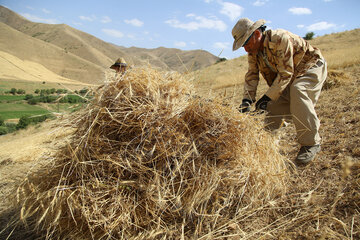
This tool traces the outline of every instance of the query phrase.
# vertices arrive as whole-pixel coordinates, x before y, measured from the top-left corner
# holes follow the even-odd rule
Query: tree
[[[31,122],[30,118],[27,116],[22,116],[19,120],[18,124],[16,125],[16,129],[23,129],[27,127]]]
[[[21,89],[19,89],[15,92],[20,95],[21,94],[25,94],[25,90]]]
[[[3,126],[0,126],[0,135],[4,135],[8,133],[7,127]]]
[[[11,88],[10,93],[14,95],[16,94],[16,88]]]
[[[40,93],[40,90],[38,89],[36,89],[34,93],[36,94]]]
[[[36,97],[29,99],[27,100],[28,104],[33,105],[37,104],[40,100],[40,98],[38,97],[34,98]]]
[[[1,115],[0,118],[0,126],[4,125],[4,119]]]
[[[310,32],[306,33],[306,34],[304,38],[306,40],[312,40],[315,34],[314,32]]]
[[[28,100],[34,97],[33,96],[32,94],[26,94],[25,99],[26,100]]]

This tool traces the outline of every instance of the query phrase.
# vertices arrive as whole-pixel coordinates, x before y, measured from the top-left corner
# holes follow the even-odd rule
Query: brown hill
[[[50,24],[36,23],[29,21],[12,11],[0,5],[0,21],[21,32],[32,37],[57,46],[66,52],[71,53],[97,65],[103,68],[107,68],[114,60],[120,56],[124,57],[131,65],[142,65],[149,64],[155,67],[169,70],[173,70],[183,72],[183,71],[200,69],[216,62],[219,58],[207,52],[202,50],[183,51],[178,49],[170,49],[162,47],[154,49],[134,48],[136,47],[126,48],[105,42],[91,35],[73,28],[65,24]]]
[[[180,71],[181,72],[187,72],[204,68],[211,65],[215,63],[219,58],[203,50],[199,50],[183,51],[179,49],[171,48],[160,47],[155,49],[148,49],[132,47],[130,48],[121,48],[125,53],[130,56],[134,56],[139,59],[143,62],[159,67],[163,69]]]
[[[3,63],[2,68],[5,69],[7,65],[11,65],[16,66],[17,70],[7,73],[8,77],[3,76],[3,78],[14,79],[18,79],[17,75],[19,71],[27,71],[27,75],[34,75],[30,69],[25,70],[24,64],[19,61],[14,61],[10,58],[12,56],[23,61],[30,61],[42,65],[50,71],[56,74],[66,78],[79,81],[84,83],[99,84],[103,81],[104,77],[103,70],[100,66],[86,60],[64,50],[54,45],[29,36],[10,27],[4,23],[0,23],[0,50],[11,55],[2,55]],[[41,71],[38,74],[48,75],[45,71]],[[22,80],[29,80],[34,81],[34,79],[30,79],[26,77]]]

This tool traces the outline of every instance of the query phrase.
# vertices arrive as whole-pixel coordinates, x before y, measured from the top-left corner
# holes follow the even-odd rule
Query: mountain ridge
[[[52,65],[52,61],[46,62],[38,58],[36,62],[43,65],[50,70],[61,76],[83,82],[94,83],[104,81],[100,76],[109,70],[109,66],[119,57],[123,57],[130,65],[137,66],[149,65],[164,70],[184,72],[201,69],[217,62],[219,58],[204,50],[193,50],[185,51],[174,48],[159,47],[154,49],[150,49],[135,47],[128,48],[104,41],[92,35],[74,28],[65,24],[49,24],[32,22],[5,7],[0,6],[0,22],[19,32],[32,38],[57,47],[58,51],[54,54],[62,55],[61,50],[65,53],[75,55],[83,60],[78,59],[78,63],[68,69],[66,67],[60,68]],[[19,41],[19,39],[10,39],[9,36],[20,38],[21,34],[7,33],[11,30],[1,26],[2,46],[0,50],[9,52],[10,47],[5,43],[13,41]],[[93,76],[84,76],[83,79],[75,73],[73,77],[74,70],[78,65],[82,65],[84,69],[94,72],[91,68],[95,69]],[[16,48],[10,51],[15,57],[21,58],[25,54],[16,52]],[[22,36],[26,41],[29,46],[35,47],[31,40]],[[36,55],[36,51],[28,50],[29,54]],[[60,63],[61,59],[54,56]],[[41,48],[38,43],[34,45]],[[61,65],[68,66],[66,62]],[[51,58],[51,53],[48,58]],[[36,58],[32,57],[33,61]]]

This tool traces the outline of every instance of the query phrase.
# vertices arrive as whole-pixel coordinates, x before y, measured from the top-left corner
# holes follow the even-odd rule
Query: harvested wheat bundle
[[[194,239],[198,238],[211,239],[228,235],[241,236],[255,227],[251,224],[234,227],[236,223],[249,218],[265,205],[275,201],[285,193],[288,177],[284,159],[278,152],[272,137],[262,129],[262,125],[250,116],[243,116],[215,101],[209,101],[191,97],[191,86],[184,76],[176,73],[164,73],[148,68],[134,68],[119,78],[108,82],[99,89],[94,100],[81,115],[74,120],[77,130],[68,146],[58,151],[49,165],[28,177],[18,190],[18,200],[22,207],[21,216],[23,220],[32,219],[39,230],[46,230],[47,238],[56,239]],[[260,229],[262,224],[270,224],[265,221],[255,226]]]
[[[333,88],[338,87],[344,83],[342,82],[349,80],[349,76],[344,72],[339,70],[330,69],[328,72],[328,75],[326,80],[324,83],[322,88],[323,90],[327,90]]]

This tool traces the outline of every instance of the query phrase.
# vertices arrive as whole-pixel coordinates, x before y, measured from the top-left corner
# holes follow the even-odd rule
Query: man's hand
[[[238,109],[240,113],[245,113],[250,111],[250,107],[252,103],[252,101],[248,99],[243,99],[241,104]]]
[[[271,102],[271,100],[267,95],[263,95],[256,103],[255,105],[256,109],[256,111],[265,111],[267,109],[267,105],[270,100]]]

